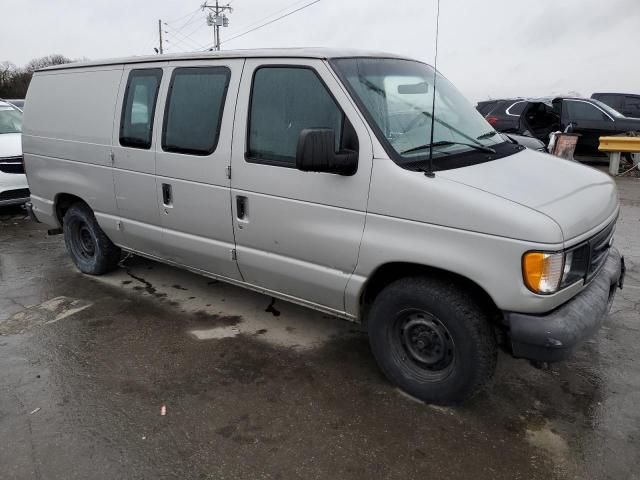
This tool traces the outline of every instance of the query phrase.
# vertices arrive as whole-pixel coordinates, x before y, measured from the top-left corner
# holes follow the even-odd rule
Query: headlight
[[[539,294],[551,294],[578,281],[583,280],[587,269],[589,248],[587,244],[567,251],[554,253],[548,252],[527,252],[523,257],[522,269],[525,285],[533,292]]]
[[[544,294],[554,293],[558,290],[563,271],[563,265],[564,253],[527,252],[523,258],[523,275],[526,286],[535,293]]]

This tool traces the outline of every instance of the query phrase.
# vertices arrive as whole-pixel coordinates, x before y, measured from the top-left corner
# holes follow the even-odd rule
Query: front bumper
[[[0,193],[0,207],[14,205],[20,205],[26,203],[29,199],[29,193],[28,189],[21,189],[19,190],[13,190],[5,191]]]
[[[0,206],[4,206],[22,204],[29,200],[29,190],[26,176],[20,173],[14,174],[0,171]]]
[[[595,334],[606,318],[617,288],[622,288],[624,277],[624,259],[615,248],[611,248],[606,262],[601,270],[585,289],[568,302],[551,312],[543,315],[536,315],[507,312],[505,318],[508,324],[513,356],[523,358],[537,361],[554,362],[568,358],[580,344]]]

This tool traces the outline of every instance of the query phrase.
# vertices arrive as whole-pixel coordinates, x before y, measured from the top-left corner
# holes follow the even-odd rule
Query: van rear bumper
[[[54,202],[37,196],[32,194],[30,198],[29,203],[27,206],[27,210],[31,219],[37,222],[56,228],[60,228],[61,226],[58,221],[55,210]]]
[[[554,362],[568,358],[580,344],[594,335],[606,319],[617,288],[622,288],[625,270],[624,259],[615,248],[611,248],[607,261],[599,273],[585,289],[565,304],[547,314],[535,315],[509,312],[504,315],[508,324],[513,356],[537,361]]]

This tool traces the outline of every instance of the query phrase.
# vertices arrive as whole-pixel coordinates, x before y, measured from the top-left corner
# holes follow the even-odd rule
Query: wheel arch
[[[361,290],[359,298],[359,317],[362,324],[366,324],[369,310],[375,298],[385,287],[402,278],[413,277],[424,277],[435,278],[454,283],[458,287],[466,291],[488,314],[491,319],[499,322],[502,317],[500,310],[487,291],[474,281],[462,275],[444,269],[416,263],[406,262],[390,262],[379,266],[368,278]]]
[[[73,204],[78,203],[83,203],[89,205],[85,200],[78,196],[73,194],[65,193],[58,193],[55,197],[54,201],[54,205],[56,217],[60,225],[62,226],[64,216],[66,212]]]

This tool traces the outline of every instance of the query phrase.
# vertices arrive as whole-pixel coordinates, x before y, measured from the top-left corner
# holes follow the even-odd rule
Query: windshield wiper
[[[411,148],[407,150],[401,152],[402,155],[434,147],[454,145],[460,145],[469,147],[482,152],[487,153],[495,154],[497,152],[495,150],[489,147],[467,143],[462,142],[450,141],[440,141],[432,144],[427,144]]]
[[[481,135],[477,137],[477,140],[480,140],[489,138],[495,136],[498,132],[494,130]]]

